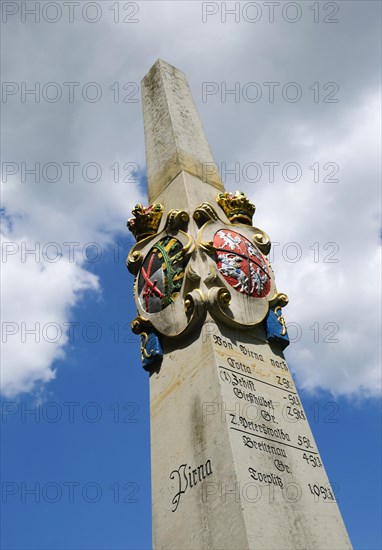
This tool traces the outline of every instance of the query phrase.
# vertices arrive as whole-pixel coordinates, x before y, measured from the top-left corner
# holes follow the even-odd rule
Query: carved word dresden
[[[177,480],[177,492],[173,498],[171,503],[175,506],[171,512],[175,512],[179,504],[181,495],[185,493],[188,488],[192,488],[207,477],[212,474],[211,460],[207,460],[206,465],[201,465],[194,469],[186,464],[182,464],[177,470],[173,470],[170,475],[170,479],[174,479]]]

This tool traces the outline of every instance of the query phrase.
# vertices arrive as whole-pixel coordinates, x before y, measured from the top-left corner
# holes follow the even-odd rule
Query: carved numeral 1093
[[[335,500],[334,496],[330,488],[315,484],[314,485],[308,484],[308,486],[312,494],[318,497],[322,496],[324,500]]]

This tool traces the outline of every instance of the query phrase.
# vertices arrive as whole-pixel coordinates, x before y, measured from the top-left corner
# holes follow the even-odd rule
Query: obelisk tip
[[[174,66],[159,58],[151,68],[142,81],[142,97],[144,121],[148,186],[148,193],[150,201],[155,199],[176,176],[183,171],[193,175],[221,190],[224,189],[195,106],[185,74]]]

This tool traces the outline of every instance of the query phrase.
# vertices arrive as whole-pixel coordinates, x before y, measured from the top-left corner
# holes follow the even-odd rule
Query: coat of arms
[[[239,292],[248,296],[262,298],[268,295],[271,287],[271,278],[268,267],[264,258],[257,248],[245,237],[234,231],[225,229],[221,229],[215,233],[213,243],[215,249],[216,261],[218,268],[220,272],[228,283]]]
[[[152,249],[148,253],[140,269],[137,285],[138,294],[140,303],[145,312],[149,313],[153,313],[161,311],[171,303],[181,288],[184,275],[184,271],[182,259],[182,252],[183,246],[181,242],[175,238],[171,237],[165,237],[156,242]]]

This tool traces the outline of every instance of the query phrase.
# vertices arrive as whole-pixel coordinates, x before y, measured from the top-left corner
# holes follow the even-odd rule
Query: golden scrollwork
[[[266,255],[268,255],[270,251],[271,247],[271,242],[269,236],[263,231],[257,228],[256,227],[256,232],[253,236],[253,240],[256,245],[259,249],[262,252]]]
[[[131,323],[131,329],[134,334],[141,334],[144,330],[145,327],[151,327],[151,325],[150,321],[138,315]]]
[[[224,306],[228,306],[230,304],[231,300],[231,295],[227,288],[220,288],[218,291],[216,296],[218,301]]]
[[[217,280],[218,279],[218,275],[217,268],[215,263],[211,263],[209,266],[209,270],[207,275],[204,279],[204,282],[207,284],[211,283]]]
[[[191,263],[187,266],[185,273],[185,276],[189,279],[196,282],[199,282],[201,278],[199,274],[194,269]]]
[[[199,289],[195,289],[186,295],[184,301],[184,305],[185,311],[189,314],[194,314],[196,307],[199,311],[199,318],[201,313],[205,310],[205,298],[203,292]]]
[[[193,214],[193,217],[199,228],[208,221],[213,220],[217,220],[218,217],[213,207],[208,203],[203,203],[196,208]]]
[[[134,251],[134,247],[129,253],[127,257],[127,261],[126,263],[128,268],[131,273],[137,273],[143,261],[143,257],[139,251],[135,250]]]
[[[281,306],[277,306],[274,310],[278,320],[282,327],[281,335],[285,335],[287,332],[287,330],[285,320],[282,314],[282,311]]]
[[[214,254],[216,249],[215,248],[213,244],[213,241],[199,241],[198,243],[201,249],[202,249],[209,254]]]
[[[275,308],[278,307],[284,308],[289,302],[289,298],[288,297],[285,293],[281,293],[275,292],[271,300],[270,301],[270,305]]]
[[[168,229],[172,231],[180,229],[185,229],[189,221],[189,215],[186,211],[182,210],[178,210],[172,209],[169,213],[167,217],[166,225],[166,229]]]
[[[140,336],[140,348],[142,360],[145,358],[148,359],[152,356],[152,353],[147,353],[146,348],[146,347],[148,340],[148,335],[146,332],[142,332]]]
[[[187,234],[182,231],[181,230],[181,234],[187,237],[187,243],[183,246],[182,253],[182,258],[186,259],[190,257],[194,251],[195,249],[195,242],[190,235]]]

